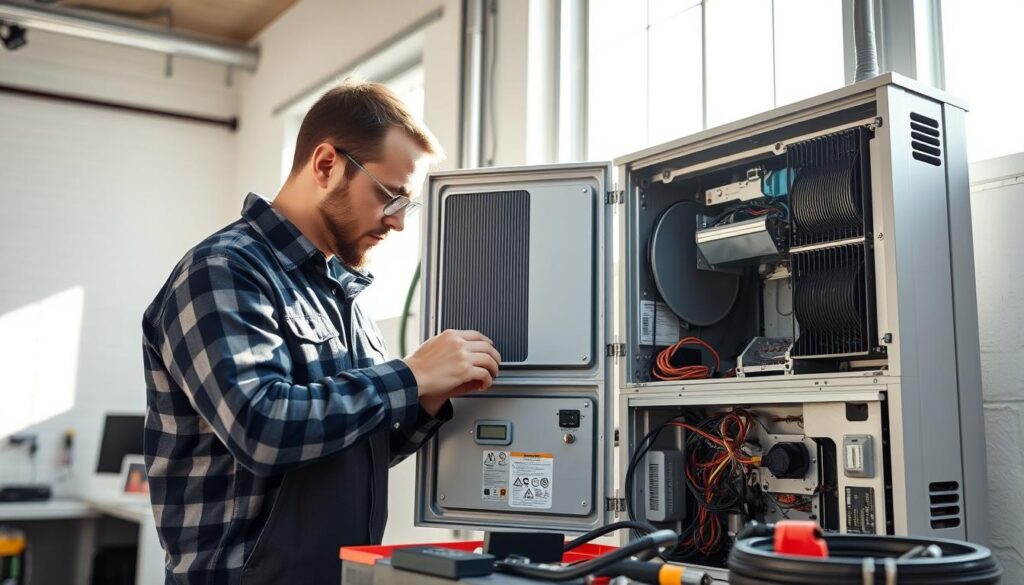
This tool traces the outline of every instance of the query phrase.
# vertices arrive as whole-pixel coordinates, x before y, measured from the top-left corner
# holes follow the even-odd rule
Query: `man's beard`
[[[360,251],[359,244],[362,235],[357,233],[352,211],[352,207],[347,187],[340,187],[337,191],[328,194],[320,204],[318,210],[332,240],[330,244],[334,253],[345,265],[357,270],[363,270],[368,262],[368,255]]]

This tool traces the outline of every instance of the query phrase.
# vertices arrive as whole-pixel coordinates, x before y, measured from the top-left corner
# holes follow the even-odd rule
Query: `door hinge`
[[[606,497],[605,502],[605,511],[609,512],[622,513],[626,511],[625,499],[616,497]]]
[[[624,347],[624,343],[613,343],[607,344],[606,355],[609,357],[616,357],[625,355]]]
[[[606,204],[610,205],[617,204],[622,204],[624,201],[624,192],[621,190],[614,190],[606,192]]]

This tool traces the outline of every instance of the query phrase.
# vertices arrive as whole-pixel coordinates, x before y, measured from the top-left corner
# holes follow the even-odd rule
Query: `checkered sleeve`
[[[435,416],[432,416],[421,407],[419,409],[416,424],[400,429],[392,429],[390,438],[391,452],[390,466],[396,465],[410,455],[414,453],[430,438],[435,434],[440,426],[451,419],[454,411],[451,401],[447,400]]]
[[[161,357],[170,376],[185,392],[193,406],[241,465],[258,475],[272,475],[342,450],[385,423],[394,432],[418,428],[420,413],[415,377],[402,360],[393,360],[369,367],[350,370],[305,385],[291,382],[291,358],[280,334],[282,316],[277,314],[270,297],[271,287],[260,273],[237,260],[217,255],[194,260],[175,280],[157,325],[162,329]]]

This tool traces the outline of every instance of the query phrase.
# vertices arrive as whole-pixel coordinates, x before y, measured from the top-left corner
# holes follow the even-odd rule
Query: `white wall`
[[[38,481],[54,481],[63,431],[76,430],[73,477],[60,479],[54,488],[61,495],[84,494],[103,485],[92,482],[104,412],[143,412],[145,404],[141,346],[141,314],[183,252],[238,213],[228,195],[234,188],[235,134],[221,127],[0,93],[0,314],[0,484],[30,481],[27,451],[7,446],[6,437],[15,431],[39,434]],[[0,83],[219,117],[235,115],[239,90],[225,86],[223,67],[184,60],[176,60],[173,78],[164,77],[164,58],[156,54],[29,30],[27,47],[0,55]]]
[[[975,254],[988,465],[991,544],[1004,570],[1003,583],[1024,583],[1024,492],[1021,488],[1024,477],[1024,368],[1024,330],[1021,326],[1024,309],[1024,245],[1021,239],[1017,211],[1024,199],[1024,154],[972,164],[972,216]]]
[[[241,125],[238,137],[237,162],[234,195],[239,204],[247,191],[256,191],[272,199],[281,185],[281,156],[284,149],[285,117],[273,114],[275,109],[299,96],[341,69],[390,40],[397,33],[442,7],[443,17],[428,27],[424,45],[425,97],[424,119],[448,153],[447,167],[458,164],[459,112],[459,75],[461,28],[461,2],[457,0],[435,0],[424,2],[401,0],[301,0],[258,36],[262,60],[255,74],[244,76],[241,82]],[[391,472],[390,516],[384,542],[427,541],[450,537],[450,532],[413,528],[414,458],[410,458]],[[380,323],[393,354],[398,353],[397,318]],[[409,328],[411,333],[419,330],[415,321]]]

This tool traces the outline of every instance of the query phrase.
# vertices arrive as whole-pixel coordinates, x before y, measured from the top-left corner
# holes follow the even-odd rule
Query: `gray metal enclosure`
[[[986,478],[977,316],[962,102],[893,73],[620,158],[614,184],[607,166],[582,164],[435,173],[429,178],[424,273],[424,337],[449,327],[478,328],[496,340],[506,360],[494,390],[455,401],[456,417],[418,457],[416,518],[418,525],[583,531],[625,515],[627,498],[643,502],[648,471],[639,464],[627,494],[627,467],[642,437],[681,413],[696,410],[711,417],[742,409],[758,421],[749,441],[759,458],[782,445],[803,445],[810,457],[805,475],[789,479],[762,465],[749,471],[764,506],[751,506],[757,519],[771,521],[791,515],[816,519],[827,529],[854,532],[926,535],[987,542]],[[659,380],[658,353],[689,335],[716,346],[714,372],[702,379]],[[829,207],[836,180],[858,197],[842,222]],[[515,480],[548,480],[543,502],[525,502]],[[686,452],[687,432],[676,429],[660,435],[654,449]],[[535,477],[487,466],[498,457],[511,458]],[[511,430],[498,443],[478,435],[493,432],[493,420]],[[803,502],[797,511],[778,506],[780,495]],[[665,523],[682,530],[690,518]]]

